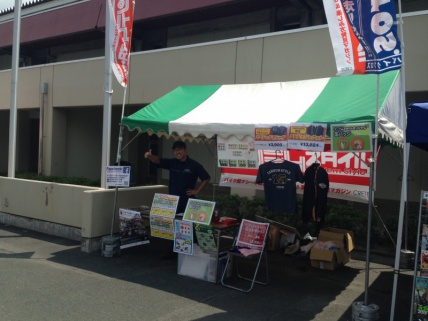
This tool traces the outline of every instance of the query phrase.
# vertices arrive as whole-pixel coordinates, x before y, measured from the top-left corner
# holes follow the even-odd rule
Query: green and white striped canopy
[[[255,125],[302,123],[350,123],[371,122],[373,127],[377,117],[380,135],[400,146],[403,142],[403,131],[405,127],[405,117],[400,109],[400,83],[398,70],[379,75],[379,81],[376,75],[358,75],[297,81],[268,83],[194,86],[180,86],[132,115],[123,118],[122,124],[132,131],[136,129],[150,134],[188,136],[193,138],[204,137],[209,138],[218,135],[224,138],[233,135],[240,139],[248,135],[253,137]],[[379,103],[378,113],[376,118],[377,95],[377,86],[379,82]]]

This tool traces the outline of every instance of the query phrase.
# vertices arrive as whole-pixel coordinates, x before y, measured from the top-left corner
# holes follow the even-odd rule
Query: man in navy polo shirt
[[[177,213],[184,213],[188,199],[193,198],[203,190],[210,180],[210,176],[201,164],[189,157],[187,153],[186,144],[182,141],[175,141],[172,147],[175,157],[176,158],[161,158],[151,153],[151,150],[145,153],[144,157],[154,163],[158,165],[159,168],[167,169],[170,173],[169,186],[169,194],[179,196],[179,201],[177,209]],[[199,178],[202,181],[196,189],[196,184]]]

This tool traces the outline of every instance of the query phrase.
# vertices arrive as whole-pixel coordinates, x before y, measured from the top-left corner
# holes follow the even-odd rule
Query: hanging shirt
[[[296,182],[303,183],[304,178],[299,165],[289,161],[284,160],[282,163],[268,162],[260,165],[258,171],[256,182],[264,184],[264,190],[266,206],[269,211],[280,212],[284,212],[294,214],[297,212]]]
[[[328,174],[324,168],[318,163],[314,163],[306,169],[304,180],[305,184],[304,189],[302,209],[302,220],[307,223],[312,217],[314,221],[323,222],[327,211],[327,196],[329,189],[329,179]]]

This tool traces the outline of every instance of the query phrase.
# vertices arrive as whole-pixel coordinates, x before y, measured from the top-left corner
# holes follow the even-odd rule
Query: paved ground
[[[256,285],[250,293],[244,294],[217,284],[177,275],[177,259],[161,260],[161,253],[166,243],[156,238],[149,244],[123,250],[120,257],[106,258],[97,253],[88,254],[80,251],[80,244],[67,240],[0,224],[0,320],[5,321],[39,320],[48,321],[84,320],[97,321],[119,320],[124,321],[207,320],[232,320],[341,321],[352,320],[352,302],[364,301],[365,281],[365,254],[355,252],[347,265],[335,271],[328,271],[311,268],[309,259],[287,256],[279,252],[269,252],[270,285]],[[380,320],[389,320],[393,281],[392,258],[373,257],[370,267],[369,303],[377,304],[380,309]],[[402,271],[399,278],[394,321],[409,321],[413,271]]]

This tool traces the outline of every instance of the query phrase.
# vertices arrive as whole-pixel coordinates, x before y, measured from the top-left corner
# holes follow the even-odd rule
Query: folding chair
[[[269,227],[269,223],[262,223],[243,219],[241,223],[238,234],[234,241],[232,249],[228,251],[228,258],[221,279],[222,285],[243,292],[250,292],[255,283],[264,284],[264,285],[268,284],[268,267],[266,246],[266,238]],[[235,270],[238,278],[251,282],[249,288],[236,285],[232,285],[232,280],[230,279],[226,282],[225,280],[229,264],[234,264],[232,266]],[[250,276],[244,276],[239,273],[239,264],[244,262],[250,260],[255,261],[252,265],[256,264],[253,274],[246,272]],[[264,259],[266,276],[264,281],[257,278],[260,264],[263,258]]]

